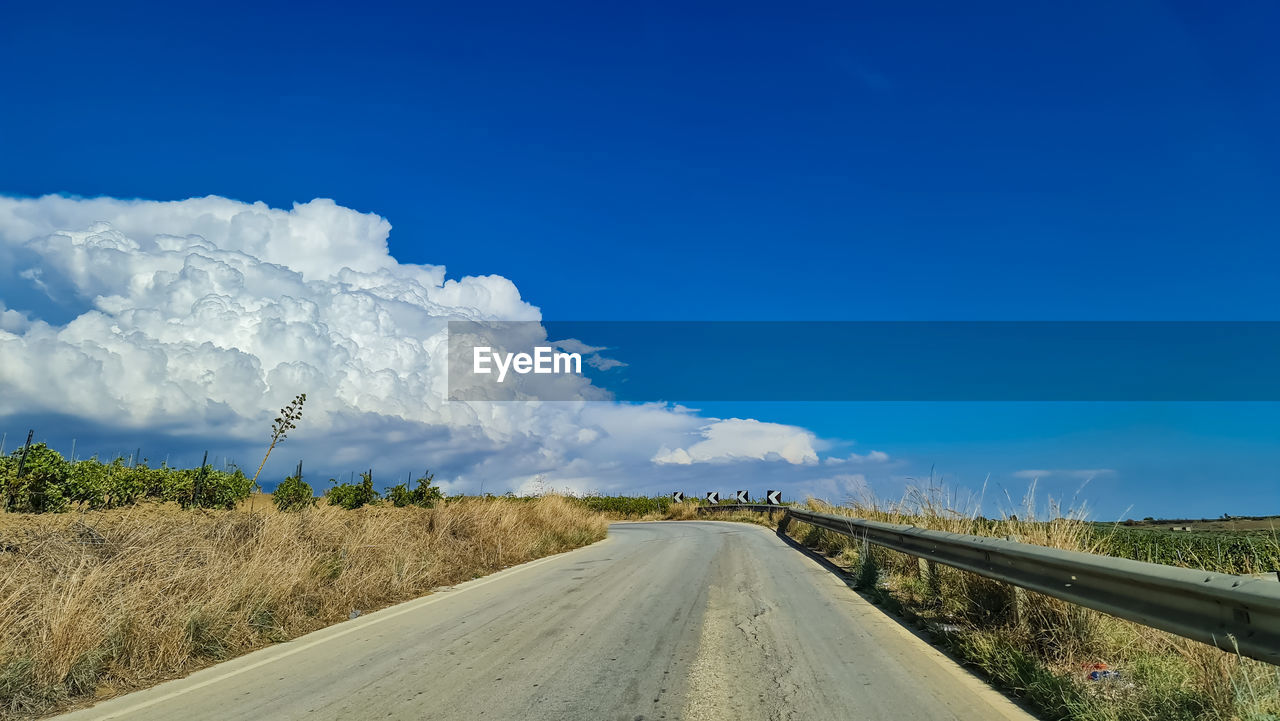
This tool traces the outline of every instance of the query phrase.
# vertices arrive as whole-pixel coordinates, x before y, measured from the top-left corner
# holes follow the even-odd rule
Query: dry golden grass
[[[684,507],[673,505],[672,510],[666,518],[673,520],[731,521],[761,525],[775,530],[785,514],[783,509],[764,512],[747,510],[729,510],[707,511],[697,512],[697,507],[690,504],[680,504]]]
[[[107,696],[149,685],[273,642],[285,640],[348,618],[351,610],[372,610],[538,557],[585,545],[605,537],[606,520],[556,495],[534,499],[463,499],[434,509],[373,507],[350,511],[324,506],[299,513],[279,513],[260,497],[252,514],[241,511],[186,511],[155,505],[81,514],[35,515],[0,514],[0,719],[48,713],[80,698]]]
[[[700,514],[698,510],[699,506],[694,503],[672,503],[665,513],[656,513],[645,516],[642,520],[696,520],[700,519],[705,520],[709,518],[711,514]]]

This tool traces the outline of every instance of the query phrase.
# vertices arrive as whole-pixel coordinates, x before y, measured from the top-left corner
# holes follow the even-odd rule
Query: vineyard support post
[[[23,473],[25,464],[32,441],[34,432],[34,429],[29,429],[29,431],[18,466],[17,473],[17,478],[20,479]]]
[[[191,506],[195,507],[199,506],[201,497],[201,487],[207,471],[208,451],[206,450],[203,457],[200,471],[197,475],[193,485],[192,498]]]

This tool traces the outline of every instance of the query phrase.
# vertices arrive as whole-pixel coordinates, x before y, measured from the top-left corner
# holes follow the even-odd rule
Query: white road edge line
[[[103,721],[120,718],[192,691],[200,689],[283,659],[321,644],[396,617],[415,611],[432,604],[455,597],[462,592],[482,587],[529,569],[564,557],[574,551],[598,547],[613,539],[610,535],[601,541],[515,566],[452,587],[448,592],[436,591],[423,598],[413,600],[370,614],[365,621],[330,633],[338,624],[331,625],[313,632],[324,636],[290,648],[279,647],[279,652],[264,658],[214,677],[173,691],[119,710],[94,717],[90,721]],[[133,693],[144,693],[149,689],[143,689]],[[167,683],[180,682],[184,679],[176,679]],[[254,653],[269,651],[269,647],[259,651]]]

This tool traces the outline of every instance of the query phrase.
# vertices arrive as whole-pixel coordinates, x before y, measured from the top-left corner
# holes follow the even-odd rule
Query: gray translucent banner
[[[449,322],[449,399],[470,401],[575,400],[666,401],[773,400],[806,401],[1280,401],[1280,322],[597,322]]]

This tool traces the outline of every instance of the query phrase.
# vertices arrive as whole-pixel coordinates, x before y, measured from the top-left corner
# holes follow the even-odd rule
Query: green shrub
[[[55,451],[49,449],[45,443],[38,443],[26,448],[15,449],[6,459],[3,470],[3,492],[0,496],[0,505],[4,510],[22,512],[56,512],[68,510],[69,503],[63,491],[70,472],[70,465]]]
[[[107,470],[107,477],[106,494],[104,500],[104,507],[115,507],[134,504],[145,492],[146,473],[144,469],[125,465],[125,459],[117,456]]]
[[[335,479],[330,479],[331,483],[337,484],[326,492],[325,496],[330,505],[340,506],[345,509],[351,510],[372,504],[379,498],[379,493],[373,488],[371,472],[360,473],[362,480],[359,484],[338,484]]]
[[[288,477],[278,485],[272,495],[273,501],[278,510],[286,512],[301,510],[315,505],[317,500],[314,496],[312,487],[303,481],[301,475],[294,475]]]
[[[71,465],[64,490],[64,494],[71,503],[79,504],[95,509],[101,508],[105,505],[110,467],[93,458],[76,462]]]
[[[206,467],[194,469],[175,469],[164,465],[152,469],[144,462],[129,466],[120,456],[107,465],[94,458],[71,463],[41,442],[28,448],[24,463],[21,448],[0,459],[0,510],[35,513],[67,511],[74,505],[81,508],[102,509],[131,505],[145,498],[176,502],[184,508],[196,507],[230,509],[250,495],[251,483],[238,468],[229,473]]]
[[[444,500],[444,495],[440,488],[432,483],[434,477],[429,475],[425,477],[418,479],[418,486],[414,490],[414,497],[413,504],[427,508],[431,508],[437,503]]]
[[[234,509],[237,503],[248,498],[252,492],[254,484],[238,467],[231,472],[217,471],[210,468],[205,475],[197,480],[195,499],[194,505],[205,508]]]
[[[653,513],[665,514],[671,506],[671,497],[663,495],[654,497],[634,496],[587,496],[576,500],[590,510],[598,512],[611,513],[631,517],[638,517]]]
[[[412,504],[413,494],[407,483],[396,484],[390,487],[386,490],[385,497],[394,507],[404,507]]]
[[[237,468],[232,472],[221,471],[205,466],[201,468],[179,470],[166,468],[149,471],[154,478],[161,469],[158,497],[163,500],[175,502],[185,509],[197,507],[231,510],[240,501],[248,498],[252,487],[251,481]],[[156,496],[154,482],[147,495]]]
[[[410,489],[407,483],[394,485],[387,489],[386,497],[395,507],[402,507],[413,505],[429,508],[445,499],[441,490],[433,484],[434,475],[428,471],[416,481],[416,487]]]

